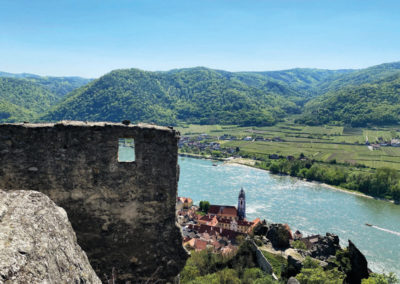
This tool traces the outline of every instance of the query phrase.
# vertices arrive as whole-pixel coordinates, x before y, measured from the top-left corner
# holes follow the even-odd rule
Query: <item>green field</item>
[[[365,144],[366,136],[371,143],[377,142],[379,138],[386,140],[400,137],[399,127],[375,128],[371,129],[361,128],[348,128],[340,126],[304,126],[286,122],[269,127],[244,127],[213,125],[189,125],[177,128],[183,136],[193,136],[205,133],[215,137],[210,140],[216,140],[218,136],[225,134],[234,135],[240,139],[247,136],[255,137],[260,136],[269,139],[279,137],[284,142],[260,141],[245,141],[241,140],[231,141],[219,141],[222,147],[239,147],[241,151],[262,155],[275,154],[286,156],[291,155],[297,157],[302,153],[306,156],[317,161],[326,162],[335,160],[339,163],[361,164],[371,168],[389,167],[400,170],[400,147],[381,147],[381,149],[371,151]]]

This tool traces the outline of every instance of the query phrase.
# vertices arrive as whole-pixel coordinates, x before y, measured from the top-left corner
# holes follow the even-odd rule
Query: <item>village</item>
[[[256,225],[260,223],[259,217],[252,221],[246,220],[246,207],[245,192],[241,188],[238,199],[238,207],[226,205],[211,205],[206,201],[201,201],[199,206],[193,205],[192,199],[187,197],[177,197],[177,210],[178,222],[182,228],[183,240],[183,244],[186,248],[198,251],[209,249],[216,253],[220,253],[224,255],[235,253],[237,249],[240,237],[243,239],[252,232]]]
[[[238,157],[239,147],[234,148],[230,147],[221,147],[221,143],[214,141],[243,141],[252,142],[256,141],[273,142],[285,142],[285,140],[279,137],[266,138],[262,136],[254,136],[256,135],[240,137],[232,135],[225,134],[221,136],[212,136],[205,133],[195,136],[182,136],[179,141],[178,146],[184,152],[189,152],[195,150],[202,152],[206,151],[213,152],[218,151],[222,158],[224,156]],[[377,137],[373,142],[369,141],[368,137],[365,137],[365,145],[371,150],[378,150],[382,147],[400,147],[400,139],[394,138],[387,140],[381,137]],[[276,159],[283,158],[273,153],[269,159]],[[350,144],[361,145],[357,143],[350,143]],[[349,144],[341,142],[340,144]]]
[[[258,218],[251,221],[246,219],[246,198],[244,189],[242,188],[239,193],[237,207],[228,205],[215,205],[211,204],[207,201],[200,201],[199,206],[194,205],[192,199],[188,197],[177,197],[176,207],[178,224],[181,226],[183,245],[188,250],[200,251],[205,250],[225,256],[231,256],[236,254],[241,242],[248,237],[254,240],[261,249],[268,252],[281,255],[286,258],[291,257],[298,260],[303,259],[306,254],[323,260],[339,248],[339,238],[335,235],[328,233],[324,236],[318,235],[303,236],[301,232],[297,230],[293,234],[288,224],[272,224]],[[303,249],[303,256],[299,255],[298,251],[293,251],[292,247]]]

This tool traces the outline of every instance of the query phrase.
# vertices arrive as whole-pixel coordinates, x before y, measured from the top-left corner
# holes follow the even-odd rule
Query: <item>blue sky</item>
[[[400,1],[380,0],[344,0],[173,0],[0,0],[0,71],[17,73],[26,72],[44,75],[74,75],[88,77],[97,77],[114,69],[135,67],[146,70],[167,70],[175,68],[202,66],[233,71],[278,70],[299,67],[309,67],[334,69],[347,68],[361,68],[382,63],[400,61]]]

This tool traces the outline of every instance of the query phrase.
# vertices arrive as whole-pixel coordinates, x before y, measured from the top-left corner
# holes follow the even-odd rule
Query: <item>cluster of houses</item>
[[[251,222],[246,219],[245,206],[245,194],[243,188],[240,192],[238,200],[238,207],[225,205],[210,205],[208,209],[207,213],[199,212],[199,207],[193,205],[193,201],[189,198],[182,197],[178,197],[177,202],[177,209],[178,221],[182,228],[183,240],[183,246],[199,251],[205,249],[209,249],[217,253],[226,254],[234,253],[237,249],[237,239],[240,235],[244,237],[251,232],[260,221],[259,217]]]
[[[379,147],[385,147],[389,146],[394,147],[400,147],[400,139],[393,139],[386,141],[381,137],[378,138],[378,142],[376,143],[370,143],[368,139],[368,137],[366,137],[366,144],[370,150],[377,150],[381,148]]]
[[[222,148],[220,143],[214,141],[221,141],[225,140],[232,141],[240,140],[247,141],[266,141],[281,142],[285,141],[279,137],[275,137],[270,139],[260,136],[254,137],[250,136],[242,137],[242,138],[231,135],[225,134],[221,136],[211,136],[207,134],[202,134],[197,136],[182,136],[177,144],[179,148],[187,147],[192,149],[196,149],[203,152],[207,150],[212,151],[220,151],[223,153],[230,155],[234,154],[238,150],[236,148],[226,147]]]

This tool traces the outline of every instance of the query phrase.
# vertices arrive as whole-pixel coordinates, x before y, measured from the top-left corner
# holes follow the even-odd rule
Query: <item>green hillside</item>
[[[34,112],[19,106],[17,106],[6,101],[4,101],[0,99],[0,121],[5,122],[27,121],[31,120],[34,116]]]
[[[335,91],[331,91],[322,96],[315,99],[306,104],[303,116],[296,122],[314,125],[332,123],[341,124],[345,124],[353,126],[382,125],[398,124],[400,121],[400,72],[396,74],[376,81],[372,83],[364,84],[357,86],[348,86]]]
[[[31,74],[15,74],[0,72],[0,122],[14,122],[28,120],[35,120],[35,118],[46,111],[52,106],[56,104],[69,92],[87,83],[90,80],[77,77],[43,77]]]
[[[40,76],[32,74],[25,73],[19,74],[15,74],[3,72],[0,72],[0,77],[22,79],[24,79],[42,86],[51,92],[60,97],[62,97],[73,90],[85,85],[91,81],[91,79],[89,79],[78,77],[60,77]]]
[[[322,69],[302,68],[296,68],[294,69],[278,71],[256,72],[253,73],[260,75],[269,80],[274,80],[286,85],[297,92],[301,97],[308,99],[321,93],[320,86],[323,84],[328,84],[338,78],[347,76],[356,71],[354,70],[326,70]]]
[[[248,125],[268,125],[272,124],[289,113],[299,112],[298,106],[293,102],[286,99],[279,95],[252,87],[236,79],[230,72],[218,71],[200,67],[196,68],[173,70],[166,72],[148,72],[135,69],[113,71],[88,85],[71,93],[62,103],[58,105],[41,119],[46,120],[74,119],[89,120],[99,120],[120,121],[125,118],[135,122],[142,121],[153,122],[161,124],[175,124],[182,121],[190,123],[210,124],[214,123]]]
[[[23,79],[7,78],[0,78],[0,97],[1,101],[32,111],[37,113],[42,112],[46,110],[52,105],[53,105],[60,100],[57,96],[41,86],[37,84]]]
[[[116,70],[94,81],[77,77],[45,77],[29,74],[18,74],[0,73],[0,97],[4,114],[9,109],[8,119],[21,120],[30,117],[34,120],[41,114],[40,121],[55,121],[64,119],[120,121],[126,119],[136,122],[151,122],[164,125],[175,125],[182,122],[196,124],[228,124],[261,126],[270,125],[296,115],[296,122],[316,125],[328,123],[357,126],[394,124],[399,122],[398,98],[399,94],[397,86],[400,73],[400,62],[393,62],[358,70],[329,70],[302,68],[278,71],[256,72],[231,72],[200,67],[173,70],[162,72],[149,72],[136,69]]]
[[[367,68],[354,71],[349,73],[345,73],[338,76],[332,80],[329,80],[321,83],[318,87],[318,93],[323,94],[330,91],[336,91],[342,88],[349,86],[361,85],[363,84],[376,82],[380,80],[384,79],[393,75],[400,74],[400,62],[395,62],[391,63],[386,63],[374,66]]]

